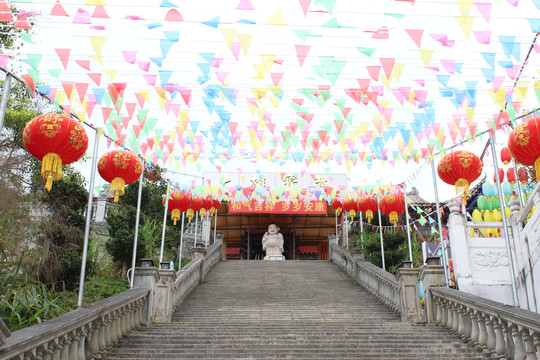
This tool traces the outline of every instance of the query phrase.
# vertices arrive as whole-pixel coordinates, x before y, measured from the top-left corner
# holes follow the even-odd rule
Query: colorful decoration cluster
[[[221,205],[221,201],[219,199],[208,196],[202,198],[189,192],[181,191],[174,191],[169,194],[168,205],[168,211],[171,212],[171,218],[174,222],[174,226],[179,219],[180,219],[181,213],[185,212],[189,222],[195,217],[195,213],[199,212],[201,217],[206,216],[208,212],[212,217]]]

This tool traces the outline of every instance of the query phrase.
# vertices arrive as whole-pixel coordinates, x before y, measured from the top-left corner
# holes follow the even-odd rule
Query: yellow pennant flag
[[[247,56],[251,43],[252,38],[252,34],[241,34],[237,33],[236,36],[240,45],[245,56]]]
[[[268,25],[285,25],[285,21],[284,21],[281,9],[278,9],[267,22]]]
[[[101,52],[105,43],[107,39],[106,37],[101,37],[91,36],[90,38],[92,46],[96,55],[99,56],[101,56]]]
[[[425,67],[428,68],[432,59],[434,52],[434,50],[424,50],[420,49],[419,51],[423,62]]]
[[[471,33],[474,22],[475,17],[465,16],[456,16],[455,18],[457,22],[460,26],[463,32],[467,39],[469,39],[470,33]]]
[[[236,32],[237,32],[236,28],[220,28],[222,35],[227,46],[230,51],[232,47],[232,43],[234,42],[236,36]]]

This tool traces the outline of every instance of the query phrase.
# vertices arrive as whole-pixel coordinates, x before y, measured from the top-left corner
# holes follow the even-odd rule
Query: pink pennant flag
[[[307,16],[311,2],[311,0],[299,0],[299,2],[304,14],[304,16]]]
[[[215,73],[219,81],[223,84],[225,84],[225,81],[227,77],[229,74],[229,72],[217,72]]]
[[[240,0],[236,8],[236,10],[255,10],[254,6],[252,4],[249,0]]]
[[[295,45],[297,55],[300,66],[302,67],[307,56],[310,50],[311,46],[307,45]]]
[[[380,72],[381,66],[366,66],[366,68],[371,77],[374,81],[378,81]]]
[[[78,24],[91,24],[90,15],[87,11],[81,8],[79,8],[73,20],[73,23]]]
[[[87,73],[87,74],[94,83],[98,86],[100,86],[101,78],[101,73]]]
[[[395,61],[395,58],[380,58],[380,61],[384,72],[388,79],[390,77],[392,73]]]
[[[105,6],[99,6],[98,4],[94,10],[93,15],[92,13],[91,17],[96,18],[110,18],[107,13],[104,7]]]
[[[81,103],[86,96],[86,94],[89,84],[87,83],[75,83],[75,87],[80,100],[81,100]]]
[[[28,22],[26,18],[27,17],[20,14],[19,14],[16,22],[13,27],[19,29],[31,29],[32,27]]]
[[[0,67],[7,68],[7,65],[9,61],[9,55],[4,54],[0,54]]]
[[[137,64],[142,71],[149,71],[150,66],[150,62],[137,62]]]
[[[6,1],[7,0],[0,0],[0,21],[10,22],[14,21],[14,19],[11,11]]]
[[[51,10],[50,16],[62,16],[69,17],[69,16],[61,4],[59,0],[57,0],[56,3]]]
[[[148,84],[153,86],[155,85],[157,76],[155,75],[148,75],[144,74],[143,76],[146,81]]]
[[[125,61],[131,64],[135,64],[136,61],[137,51],[131,51],[123,50],[122,53],[124,57]]]
[[[482,16],[486,21],[488,23],[490,22],[491,10],[492,3],[477,3],[475,2],[474,4]]]
[[[241,44],[238,42],[233,42],[231,47],[231,51],[233,55],[238,62],[239,59],[239,54],[241,50]]]
[[[80,66],[85,69],[89,71],[91,70],[90,67],[90,60],[76,60],[75,62]]]
[[[480,44],[490,44],[491,32],[492,31],[473,31],[474,34]]]
[[[420,85],[420,86],[425,87],[425,80],[423,79],[413,79],[413,81],[414,81]]]
[[[421,47],[421,43],[423,32],[423,30],[413,29],[405,29],[405,30],[407,33],[419,48]]]
[[[451,59],[447,60],[440,60],[442,64],[449,74],[454,74],[455,72],[455,60]]]
[[[164,19],[166,21],[177,22],[181,22],[183,21],[183,17],[182,16],[178,11],[174,9],[170,9],[167,13]]]
[[[70,53],[71,49],[58,49],[58,48],[54,50],[57,54],[65,70],[67,69],[67,67],[69,60]]]
[[[274,85],[277,86],[281,80],[284,74],[285,73],[271,73],[271,77]]]

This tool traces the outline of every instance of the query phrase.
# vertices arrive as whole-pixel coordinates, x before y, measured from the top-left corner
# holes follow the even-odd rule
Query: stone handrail
[[[354,257],[350,252],[336,244],[331,244],[331,260],[350,276],[354,278],[357,282],[380,301],[398,314],[402,314],[402,310],[400,294],[400,285],[395,276],[387,272],[364,260]]]
[[[14,359],[79,360],[91,359],[100,355],[109,347],[130,331],[140,326],[143,322],[144,303],[148,301],[149,290],[135,288],[60,316],[37,325],[31,326],[14,332],[6,340],[5,344],[0,347],[0,358],[6,360]]]
[[[526,220],[528,215],[532,209],[536,202],[535,195],[539,193],[540,193],[540,180],[536,185],[520,213],[517,219],[518,223],[527,221]]]
[[[443,326],[462,337],[465,341],[471,341],[474,345],[507,359],[526,360],[540,359],[540,314],[506,305],[487,299],[445,287],[431,287],[426,295],[433,307],[433,313],[427,317],[429,321]]]
[[[203,262],[203,259],[192,260],[192,261],[182,269],[176,273],[177,277],[172,288],[172,301],[173,311],[175,311],[183,302],[186,298],[193,290],[197,286],[199,282],[199,276],[200,268]]]
[[[221,243],[215,243],[207,248],[207,251],[205,259],[204,274],[205,278],[207,274],[215,265],[217,263],[221,260],[222,250]]]

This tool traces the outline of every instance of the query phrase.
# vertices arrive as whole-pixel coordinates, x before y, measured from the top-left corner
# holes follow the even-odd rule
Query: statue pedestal
[[[285,257],[281,255],[281,256],[274,255],[272,256],[266,256],[265,255],[264,260],[285,260]]]

